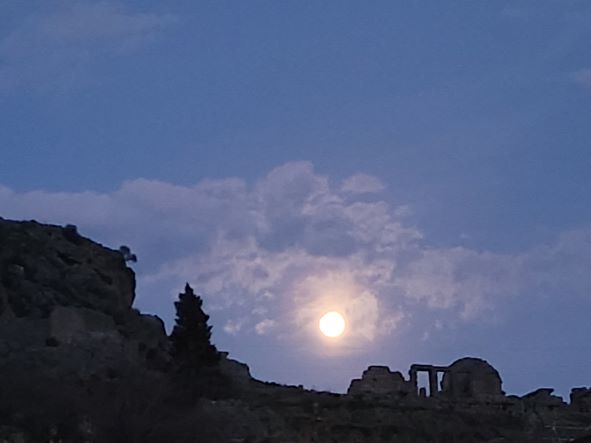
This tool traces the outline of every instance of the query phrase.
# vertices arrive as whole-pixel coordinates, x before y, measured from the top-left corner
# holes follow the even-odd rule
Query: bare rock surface
[[[73,226],[62,227],[42,224],[33,221],[19,222],[0,219],[0,358],[0,367],[7,371],[33,372],[38,371],[58,377],[75,377],[80,379],[117,374],[126,368],[145,364],[146,358],[162,366],[166,359],[168,342],[162,321],[155,316],[143,315],[131,308],[134,298],[135,274],[126,264],[122,254],[81,236]]]
[[[131,307],[134,298],[135,280],[133,271],[125,265],[124,259],[120,252],[105,247],[79,235],[73,226],[63,227],[39,224],[33,221],[25,222],[17,222],[0,219],[0,314],[21,317],[47,318],[56,306],[66,306],[87,308],[111,315],[126,312]]]

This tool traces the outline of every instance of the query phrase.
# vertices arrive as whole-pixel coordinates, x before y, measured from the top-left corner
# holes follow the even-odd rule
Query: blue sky
[[[139,256],[137,306],[172,322],[172,299],[188,279],[203,296],[212,316],[216,344],[250,365],[255,377],[340,391],[370,363],[382,363],[403,371],[414,361],[445,364],[470,353],[489,359],[504,375],[506,391],[521,393],[540,386],[555,386],[564,395],[572,385],[590,385],[588,312],[591,305],[591,205],[587,204],[591,188],[591,112],[591,4],[585,1],[304,1],[179,1],[157,2],[0,1],[0,216],[77,224],[81,232],[114,247],[128,243]],[[331,306],[348,312],[349,330],[337,344],[323,341],[314,328],[320,311]]]

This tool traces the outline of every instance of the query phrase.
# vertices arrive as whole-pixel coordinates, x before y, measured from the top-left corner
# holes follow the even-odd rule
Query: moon
[[[321,317],[319,323],[319,328],[322,333],[323,334],[328,337],[333,338],[339,337],[344,332],[345,328],[345,321],[343,317],[340,313],[335,311],[330,311],[332,312],[328,312]]]

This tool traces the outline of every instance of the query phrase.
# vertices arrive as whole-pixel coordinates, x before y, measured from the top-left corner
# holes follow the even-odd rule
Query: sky
[[[253,375],[260,379],[340,392],[370,364],[384,364],[405,373],[411,363],[447,364],[467,355],[485,358],[501,372],[507,393],[523,394],[539,387],[553,387],[566,397],[571,387],[591,385],[589,312],[591,308],[591,51],[591,3],[583,0],[323,1],[94,1],[0,0],[0,217],[77,225],[80,233],[111,247],[127,244],[138,257],[136,308],[163,317],[170,331],[174,317],[173,301],[188,281],[203,298],[217,347],[249,365]],[[342,313],[348,326],[339,339],[324,339],[318,331],[319,316],[332,309]]]

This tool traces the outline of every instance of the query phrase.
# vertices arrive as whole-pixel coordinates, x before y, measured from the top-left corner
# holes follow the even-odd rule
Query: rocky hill
[[[196,371],[191,377],[181,376],[170,356],[170,340],[159,317],[143,314],[133,308],[135,277],[123,254],[81,236],[73,226],[60,227],[32,222],[19,222],[0,219],[0,425],[0,442],[235,442],[302,442],[389,442],[406,443],[437,442],[444,443],[573,441],[591,430],[591,391],[583,387],[573,391],[569,405],[544,388],[520,398],[503,393],[501,376],[487,361],[471,358],[461,359],[449,366],[412,365],[408,378],[385,367],[370,367],[359,379],[353,380],[347,395],[304,390],[300,387],[282,386],[251,379],[247,365],[228,359],[225,353],[216,366]],[[431,379],[430,393],[418,387],[416,374],[425,370]],[[439,372],[444,373],[440,387],[436,379]]]
[[[80,236],[72,225],[65,228],[38,224],[34,222],[15,222],[0,220],[0,356],[3,367],[41,369],[46,372],[68,373],[82,381],[94,376],[105,376],[126,366],[156,366],[166,363],[168,342],[163,322],[156,316],[142,314],[131,308],[134,299],[135,280],[133,271],[127,267],[121,254]]]

